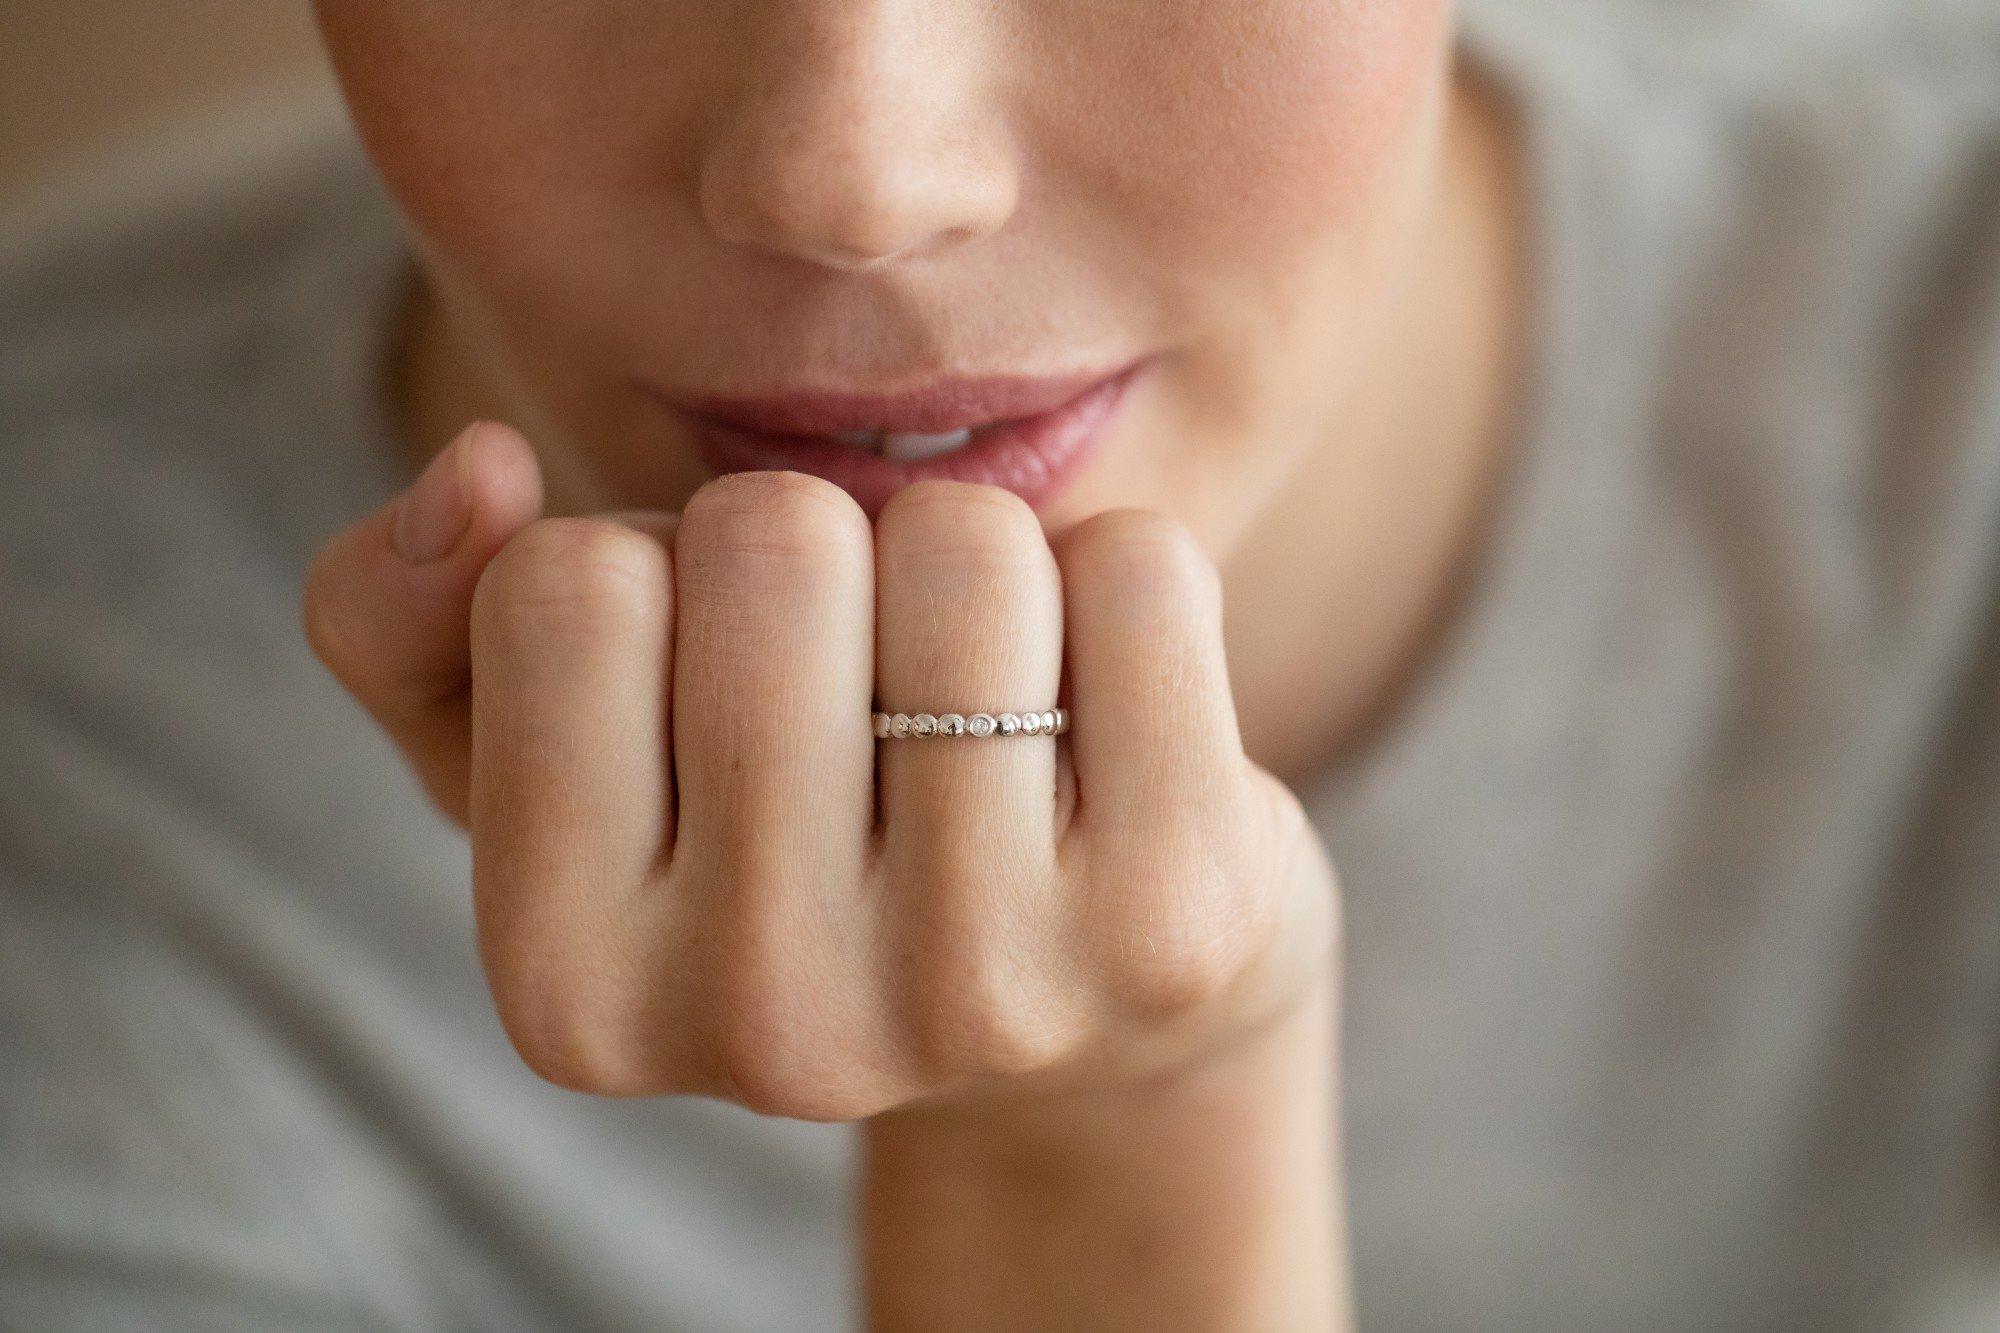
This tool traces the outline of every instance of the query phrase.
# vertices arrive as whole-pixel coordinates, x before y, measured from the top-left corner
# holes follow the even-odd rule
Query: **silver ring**
[[[897,739],[943,737],[948,738],[969,737],[975,738],[1059,735],[1069,730],[1069,712],[1059,708],[1040,712],[987,714],[910,714],[877,712],[873,714],[873,735],[879,739]]]

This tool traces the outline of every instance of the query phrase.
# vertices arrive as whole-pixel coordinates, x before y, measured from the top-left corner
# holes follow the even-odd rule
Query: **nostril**
[[[867,271],[910,258],[931,247],[929,237],[912,228],[899,228],[892,222],[858,222],[847,225],[829,224],[814,231],[798,233],[792,245],[780,247],[801,258],[827,268],[845,271]]]
[[[755,197],[740,197],[733,203],[727,190],[718,189],[719,198],[704,201],[712,232],[728,243],[791,256],[826,268],[844,271],[866,271],[896,262],[930,256],[980,234],[980,228],[962,223],[951,198],[924,198],[921,186],[850,180],[843,184],[821,183],[810,191],[764,186]],[[753,181],[741,184],[746,196],[758,188]]]
[[[740,122],[707,154],[700,180],[700,206],[712,233],[729,244],[781,254],[839,271],[867,271],[895,262],[935,256],[1001,229],[1016,208],[1019,187],[1010,153],[957,127],[825,108],[809,126],[796,119]]]

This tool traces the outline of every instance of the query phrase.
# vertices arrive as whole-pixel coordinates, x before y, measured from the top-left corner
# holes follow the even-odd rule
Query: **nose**
[[[865,271],[898,261],[937,255],[1000,229],[1014,212],[1019,194],[1018,172],[1002,117],[983,106],[974,22],[956,17],[978,8],[931,0],[838,0],[831,4],[783,5],[784,23],[751,47],[754,64],[703,157],[699,201],[708,226],[722,240],[842,271]]]

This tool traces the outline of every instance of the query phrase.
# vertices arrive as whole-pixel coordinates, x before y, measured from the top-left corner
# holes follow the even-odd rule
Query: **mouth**
[[[1039,509],[1053,501],[1085,467],[1114,422],[1127,390],[1145,363],[1142,359],[1114,370],[1050,377],[999,377],[941,380],[904,394],[878,395],[815,391],[759,397],[662,401],[691,424],[698,449],[711,471],[788,470],[817,475],[845,489],[872,518],[895,492],[922,479],[940,478],[1001,486]]]

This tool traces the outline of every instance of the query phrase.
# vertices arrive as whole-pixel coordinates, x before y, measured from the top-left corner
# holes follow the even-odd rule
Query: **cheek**
[[[354,122],[380,172],[406,212],[426,234],[455,234],[467,220],[481,217],[505,194],[505,175],[494,178],[495,164],[510,155],[521,130],[508,121],[515,101],[498,98],[501,81],[489,48],[472,32],[444,22],[441,15],[390,0],[319,0],[320,23]]]
[[[1170,0],[1187,18],[1178,35],[1162,37],[1136,62],[1155,76],[1126,82],[1124,124],[1148,124],[1146,134],[1120,146],[1122,160],[1100,157],[1123,251],[1101,256],[1163,305],[1175,372],[1158,380],[1148,416],[1124,435],[1123,473],[1105,478],[1095,503],[1134,504],[1120,489],[1141,477],[1147,502],[1178,513],[1197,528],[1211,552],[1228,553],[1292,461],[1320,440],[1377,335],[1436,159],[1434,137],[1451,32],[1449,0]],[[1190,40],[1186,24],[1206,26],[1203,41]]]
[[[620,70],[633,56],[606,19],[616,6],[578,6],[558,24],[525,5],[512,14],[454,0],[322,0],[322,22],[356,125],[378,169],[436,263],[546,318],[559,292],[585,296],[604,286],[601,255],[628,213],[634,170],[661,166],[647,137],[661,124],[669,85],[656,69],[649,78]]]
[[[1243,0],[1233,5],[1203,5],[1206,40],[1164,42],[1149,63],[1163,71],[1155,85],[1188,90],[1156,106],[1155,129],[1140,148],[1149,158],[1145,178],[1164,183],[1148,207],[1177,261],[1201,263],[1200,272],[1248,266],[1269,272],[1288,254],[1365,240],[1400,210],[1402,188],[1425,153],[1422,135],[1450,32],[1449,0]]]

